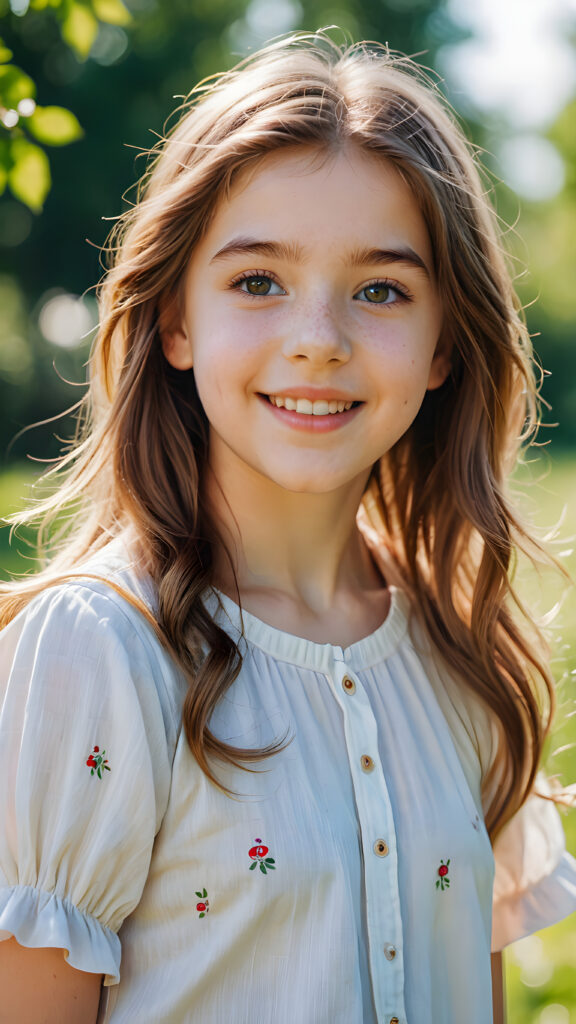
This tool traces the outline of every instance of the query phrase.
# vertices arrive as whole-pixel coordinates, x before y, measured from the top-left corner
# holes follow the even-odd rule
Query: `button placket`
[[[369,698],[359,677],[343,659],[335,659],[335,676],[331,680],[336,697],[343,713],[347,751],[354,790],[364,856],[364,875],[370,971],[378,1021],[383,1024],[404,1015],[404,975],[402,949],[402,926],[398,885],[396,842],[394,819],[382,766],[378,753],[378,728]]]

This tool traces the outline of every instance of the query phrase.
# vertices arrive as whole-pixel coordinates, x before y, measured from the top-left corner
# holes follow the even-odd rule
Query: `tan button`
[[[371,772],[374,768],[374,762],[372,758],[368,755],[362,755],[360,760],[363,771],[367,773]]]
[[[356,687],[354,680],[347,676],[344,676],[342,683],[343,689],[350,695],[355,693]]]
[[[391,961],[395,958],[396,954],[396,947],[390,943],[386,943],[383,948],[384,954],[387,960]]]
[[[391,1018],[389,1024],[399,1024],[399,1018],[398,1018],[395,1016]]]
[[[373,848],[376,855],[382,857],[387,856],[389,852],[389,848],[387,843],[382,839],[378,839],[374,844]]]

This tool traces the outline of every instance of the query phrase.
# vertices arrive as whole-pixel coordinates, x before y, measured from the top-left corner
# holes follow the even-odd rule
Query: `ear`
[[[448,341],[444,338],[440,337],[435,351],[430,369],[427,387],[427,390],[433,390],[439,388],[445,381],[451,372],[452,364],[452,343]]]
[[[184,318],[178,297],[173,294],[168,294],[161,297],[158,307],[159,314],[158,319],[159,332],[164,356],[171,366],[178,370],[187,370],[193,367],[192,345],[188,335]]]

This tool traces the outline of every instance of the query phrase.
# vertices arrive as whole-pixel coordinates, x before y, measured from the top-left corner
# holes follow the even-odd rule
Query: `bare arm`
[[[492,978],[493,1018],[494,1024],[506,1024],[505,989],[504,984],[503,961],[503,957],[501,952],[491,955]]]
[[[97,1017],[102,976],[73,969],[65,960],[63,950],[52,948],[24,948],[13,939],[0,941],[0,1024],[59,1024],[95,1024]]]

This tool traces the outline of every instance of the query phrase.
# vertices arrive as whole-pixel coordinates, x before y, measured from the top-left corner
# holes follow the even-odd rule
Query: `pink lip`
[[[344,412],[318,416],[303,414],[275,406],[262,396],[261,400],[276,418],[288,426],[298,430],[316,433],[327,433],[338,429],[346,425],[360,412],[362,405],[358,405]],[[308,395],[297,395],[290,391],[290,397],[308,397]]]

